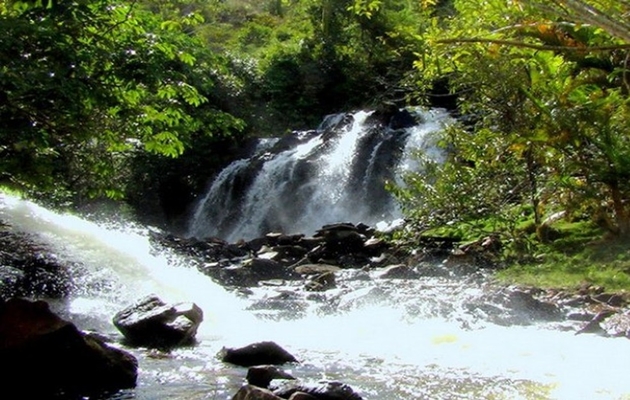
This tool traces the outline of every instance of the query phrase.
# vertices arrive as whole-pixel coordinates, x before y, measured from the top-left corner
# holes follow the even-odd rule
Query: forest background
[[[408,175],[405,187],[391,186],[412,226],[399,240],[412,241],[422,234],[454,236],[463,241],[492,236],[504,243],[498,262],[508,266],[501,278],[540,285],[573,286],[598,283],[613,289],[630,288],[630,24],[630,2],[623,0],[373,0],[166,0],[160,1],[124,0],[0,1],[0,112],[0,184],[56,206],[80,207],[100,198],[123,199],[131,208],[170,223],[182,218],[191,202],[204,188],[209,178],[253,138],[286,134],[294,129],[313,128],[327,114],[388,104],[446,107],[460,122],[445,130],[441,141],[450,158],[440,165],[424,160],[424,173]]]

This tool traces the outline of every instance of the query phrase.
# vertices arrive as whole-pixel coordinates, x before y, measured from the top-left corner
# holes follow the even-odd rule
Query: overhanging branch
[[[500,39],[480,38],[452,38],[448,39],[441,39],[434,42],[444,44],[475,43],[479,43],[494,44],[515,47],[526,48],[545,51],[559,51],[582,52],[597,52],[630,49],[630,44],[624,44],[604,46],[560,46],[546,45],[522,42],[522,41]]]

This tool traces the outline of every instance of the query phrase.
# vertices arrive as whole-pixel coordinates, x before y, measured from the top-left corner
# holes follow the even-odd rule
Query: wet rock
[[[113,323],[131,344],[141,346],[161,348],[169,348],[193,343],[197,330],[203,319],[203,311],[193,303],[167,304],[153,294],[139,300],[116,314],[113,319]]]
[[[366,121],[367,123],[376,124],[395,130],[407,128],[417,125],[419,121],[406,109],[401,109],[393,104],[382,104],[375,109]]]
[[[9,231],[7,225],[1,225],[0,230],[0,299],[8,300],[13,297],[32,297],[43,296],[53,298],[59,298],[65,296],[70,291],[72,284],[68,270],[69,265],[58,260],[56,256],[47,249],[38,244],[28,235]]]
[[[242,267],[247,270],[250,271],[254,278],[258,280],[275,279],[289,279],[296,278],[293,272],[280,262],[269,259],[259,258],[255,258],[246,261]]]
[[[254,343],[243,347],[234,349],[228,348],[222,349],[219,353],[219,358],[224,362],[246,367],[269,364],[274,365],[280,365],[291,362],[298,362],[296,358],[284,349],[274,342],[270,341],[264,341],[262,342]]]
[[[601,325],[602,321],[609,317],[615,313],[613,310],[602,310],[595,315],[591,320],[575,333],[578,334],[589,333],[598,334],[604,336],[607,334]]]
[[[342,269],[334,265],[320,264],[304,264],[306,265],[301,265],[295,268],[295,272],[302,275],[316,275],[328,272],[332,272],[333,273],[341,270]]]
[[[508,293],[507,304],[511,309],[525,311],[534,318],[542,320],[558,320],[561,316],[560,310],[556,304],[537,299],[532,293],[520,290],[515,290]]]
[[[314,236],[323,238],[328,249],[334,252],[344,252],[341,254],[346,254],[354,252],[359,252],[363,249],[366,238],[355,225],[347,223],[324,225],[322,229],[318,230]]]
[[[364,242],[363,247],[363,251],[367,254],[371,256],[377,256],[381,254],[383,250],[384,250],[388,247],[387,243],[383,239],[377,238],[369,238]]]
[[[317,397],[311,395],[307,393],[301,392],[294,392],[289,398],[289,400],[317,400]]]
[[[592,296],[593,300],[614,307],[620,307],[626,304],[626,299],[618,294],[604,293],[600,293]]]
[[[294,394],[300,392],[305,393],[319,400],[362,400],[362,397],[352,389],[349,385],[339,382],[334,381],[332,382],[325,382],[316,386],[312,386],[298,385],[280,389],[274,392],[278,396],[285,399],[289,398]]]
[[[244,287],[249,286],[256,286],[259,282],[269,280],[290,280],[300,278],[292,269],[279,262],[272,259],[262,258],[253,258],[247,260],[241,264],[232,265],[220,269],[217,274],[220,281],[228,285]]]
[[[268,388],[271,381],[275,379],[293,380],[297,379],[295,377],[273,365],[262,365],[258,366],[254,366],[249,368],[247,374],[246,379],[249,384],[262,388]]]
[[[19,394],[20,398],[71,398],[94,395],[104,392],[134,387],[137,379],[137,361],[132,355],[109,346],[96,337],[82,333],[71,323],[62,319],[50,311],[47,303],[40,301],[35,302],[19,299],[12,299],[0,304],[0,366],[2,370],[3,392]]]
[[[606,335],[612,337],[625,337],[630,339],[630,311],[623,313],[616,313],[605,319],[600,323],[601,326]]]
[[[408,266],[403,264],[396,264],[398,265],[393,265],[386,267],[379,277],[383,279],[411,279],[418,278],[420,275]]]
[[[270,391],[266,389],[251,385],[246,385],[241,387],[237,393],[232,398],[232,400],[282,400],[282,398],[275,395]]]
[[[538,299],[532,291],[512,288],[505,288],[495,293],[482,296],[481,298],[466,304],[465,307],[474,314],[500,325],[525,325],[541,321],[561,321],[564,317],[559,306],[555,303]]]
[[[336,283],[335,274],[332,272],[325,272],[323,273],[312,277],[310,281],[306,285],[306,291],[325,291],[336,287]]]

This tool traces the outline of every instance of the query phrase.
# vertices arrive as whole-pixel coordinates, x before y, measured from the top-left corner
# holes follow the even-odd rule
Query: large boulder
[[[232,398],[232,400],[281,400],[283,399],[275,395],[270,391],[266,389],[255,386],[250,385],[246,385],[241,387],[237,393]]]
[[[284,371],[273,365],[261,365],[259,366],[254,366],[249,368],[247,374],[246,379],[248,384],[267,389],[272,380],[276,379],[293,380],[297,379],[290,374]]]
[[[274,365],[279,365],[291,362],[298,362],[294,356],[274,342],[270,341],[264,341],[255,343],[239,348],[223,348],[219,353],[219,358],[224,362],[246,367],[269,364]]]
[[[183,345],[193,344],[197,330],[203,319],[203,312],[195,303],[189,303],[167,304],[153,294],[139,300],[116,314],[113,319],[114,324],[130,343],[134,345],[161,348],[170,348]]]
[[[362,397],[357,393],[348,385],[344,383],[335,381],[324,382],[316,386],[301,385],[289,386],[290,387],[280,389],[274,392],[279,397],[286,399],[292,398],[293,395],[297,393],[304,393],[309,395],[316,399],[323,400],[362,400]]]
[[[98,338],[82,333],[75,325],[62,319],[50,310],[48,304],[42,301],[30,301],[16,298],[0,304],[0,366],[2,370],[2,392],[19,394],[21,398],[72,398],[96,395],[100,393],[134,387],[137,379],[137,360],[130,354],[107,345]]]

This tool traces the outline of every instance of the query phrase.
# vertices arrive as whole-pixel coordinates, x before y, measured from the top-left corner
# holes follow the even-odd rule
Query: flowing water
[[[427,157],[438,161],[443,154],[434,144],[433,134],[452,121],[444,110],[411,110],[421,122],[408,128],[394,130],[378,126],[369,120],[370,112],[360,111],[355,113],[329,116],[316,131],[298,132],[258,151],[252,157],[234,161],[214,178],[205,195],[200,199],[190,221],[189,235],[195,237],[217,236],[232,242],[242,239],[249,240],[275,230],[287,233],[313,233],[325,224],[341,222],[365,223],[371,225],[383,220],[392,220],[400,217],[400,210],[384,187],[386,181],[398,181],[405,171],[417,169],[417,163],[412,156],[417,151],[423,151]],[[287,146],[286,141],[294,141],[295,145]]]
[[[239,346],[262,340],[273,340],[294,354],[302,363],[286,367],[293,375],[306,381],[339,380],[349,384],[366,399],[630,399],[630,341],[561,331],[556,324],[546,323],[506,326],[491,324],[474,305],[484,291],[484,278],[476,275],[435,277],[406,280],[378,279],[375,272],[345,271],[339,275],[338,289],[319,295],[309,295],[296,286],[260,286],[247,296],[227,291],[190,267],[188,260],[150,247],[147,229],[123,224],[96,224],[74,216],[59,214],[4,194],[0,198],[0,219],[10,224],[14,230],[33,234],[73,268],[74,290],[66,300],[53,303],[54,308],[81,328],[96,330],[119,342],[121,338],[110,322],[114,313],[144,294],[155,293],[170,301],[194,301],[204,309],[205,319],[198,334],[199,344],[164,355],[141,349],[128,349],[138,356],[140,364],[138,388],[113,395],[112,399],[229,399],[244,382],[245,369],[221,363],[214,355],[224,346]]]

